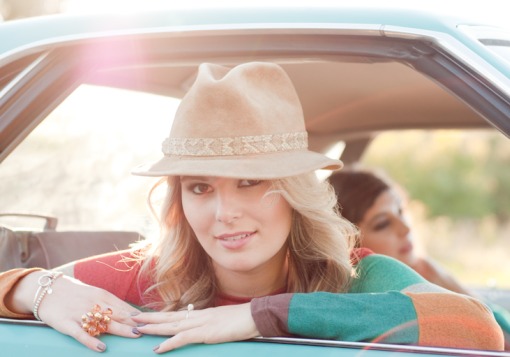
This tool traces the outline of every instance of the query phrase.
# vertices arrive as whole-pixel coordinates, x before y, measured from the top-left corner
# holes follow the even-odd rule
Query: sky
[[[305,7],[311,4],[315,6],[335,6],[339,4],[354,4],[358,6],[397,7],[420,9],[440,12],[446,14],[466,16],[499,26],[510,28],[509,12],[510,0],[485,0],[481,1],[451,0],[358,0],[354,2],[338,0],[314,0],[310,1],[296,0],[189,0],[182,1],[165,0],[67,0],[66,11],[75,13],[86,12],[128,12],[165,7],[178,7],[182,8],[197,7],[222,7],[265,6],[269,7],[287,5]]]

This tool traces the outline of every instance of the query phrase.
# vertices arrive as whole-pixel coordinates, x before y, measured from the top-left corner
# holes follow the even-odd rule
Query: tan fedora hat
[[[336,170],[343,166],[342,162],[309,150],[302,108],[294,87],[290,79],[281,67],[272,63],[254,62],[239,65],[233,68],[207,63],[200,65],[196,80],[181,102],[175,116],[169,137],[163,143],[162,150],[165,156],[154,164],[139,166],[132,172],[136,175],[151,176],[215,176],[252,179],[273,179],[293,176],[320,169]]]

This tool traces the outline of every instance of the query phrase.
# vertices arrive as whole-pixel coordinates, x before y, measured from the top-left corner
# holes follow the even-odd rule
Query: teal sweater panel
[[[420,284],[426,282],[423,278],[403,264],[391,258],[385,256],[373,254],[363,258],[356,267],[357,275],[352,284],[349,293],[343,294],[321,292],[301,294],[294,294],[290,302],[288,320],[289,332],[296,335],[327,339],[332,339],[348,341],[369,341],[387,343],[414,344],[418,342],[419,332],[416,312],[411,298],[400,291],[412,285]]]

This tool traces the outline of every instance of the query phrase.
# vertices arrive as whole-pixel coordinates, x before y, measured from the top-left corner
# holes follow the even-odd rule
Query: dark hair
[[[344,169],[331,175],[328,179],[336,193],[338,206],[342,216],[355,224],[359,224],[366,212],[373,204],[379,195],[385,191],[390,189],[390,184],[369,171],[356,170],[352,169]]]

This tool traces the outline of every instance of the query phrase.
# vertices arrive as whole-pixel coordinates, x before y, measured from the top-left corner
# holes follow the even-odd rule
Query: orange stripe
[[[503,335],[501,329],[486,306],[475,299],[464,295],[449,293],[406,293],[413,301],[416,310],[419,327],[419,345],[491,350],[503,350]]]

